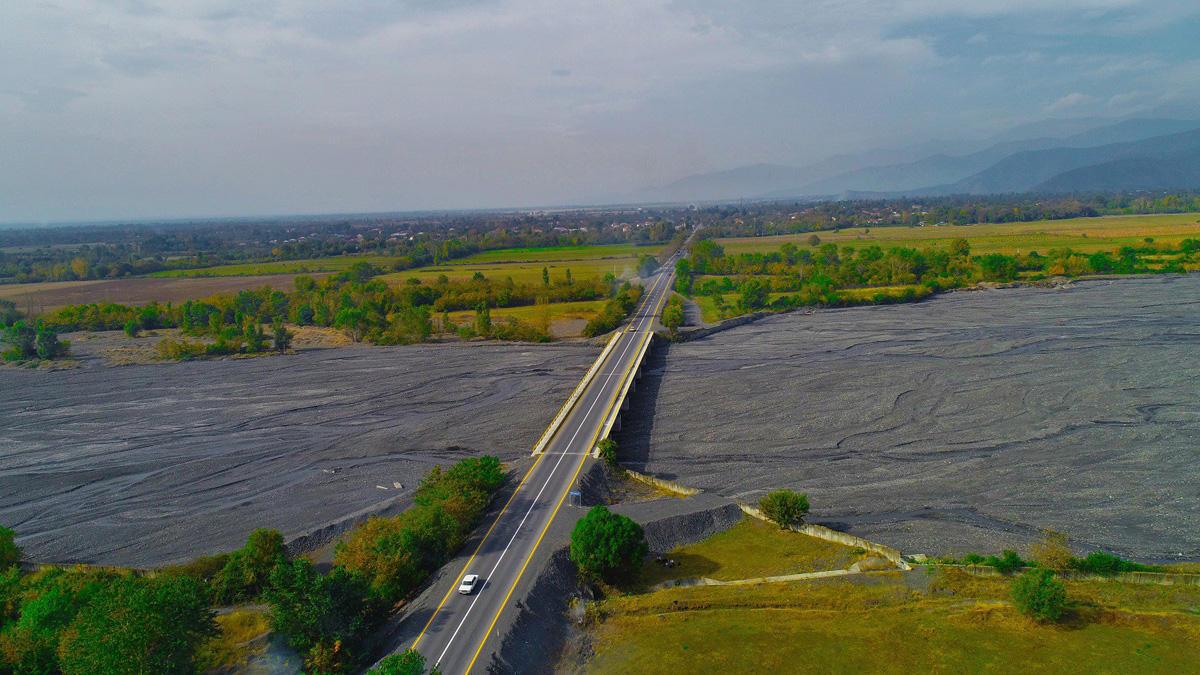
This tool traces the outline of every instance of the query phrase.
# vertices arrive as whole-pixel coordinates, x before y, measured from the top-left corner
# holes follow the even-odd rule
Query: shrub
[[[13,530],[0,526],[0,571],[6,570],[7,568],[16,564],[20,559],[22,554],[20,549],[15,543],[15,533]]]
[[[413,507],[398,516],[390,518],[373,517],[359,526],[336,547],[336,563],[363,576],[381,598],[393,602],[405,596],[427,576],[443,564],[462,544],[483,513],[492,494],[505,480],[498,458],[485,456],[461,460],[444,473],[439,466],[431,470],[416,491]]]
[[[414,649],[410,649],[404,652],[393,654],[382,660],[377,667],[367,672],[379,675],[421,675],[425,674],[426,659]],[[430,675],[440,675],[440,671],[435,668],[430,670]]]
[[[1068,568],[1074,558],[1069,547],[1067,535],[1048,530],[1043,532],[1042,537],[1030,547],[1031,558],[1041,567],[1052,570],[1060,571]]]
[[[283,352],[290,348],[294,334],[286,329],[281,319],[277,318],[273,324],[272,338],[273,346],[276,351]]]
[[[0,638],[0,664],[5,664],[17,673],[51,673],[60,670],[59,658],[56,651],[64,631],[91,599],[116,579],[115,575],[105,572],[51,569],[31,575],[23,580],[23,600],[18,618],[6,628]]]
[[[617,465],[617,458],[618,444],[610,437],[601,441],[597,447],[599,458],[609,467],[614,469]]]
[[[587,579],[604,579],[610,582],[635,578],[648,551],[642,527],[626,516],[611,513],[605,506],[594,506],[576,525],[571,533],[569,555],[579,568],[581,575]]]
[[[57,651],[64,675],[167,673],[194,673],[197,649],[204,640],[217,634],[218,629],[207,603],[203,587],[195,580],[187,577],[155,579],[128,577],[116,582],[99,592],[85,608],[81,610],[64,635]]]
[[[969,565],[979,565],[983,563],[985,559],[981,555],[974,553],[965,555],[963,559],[963,563]]]
[[[759,500],[759,507],[766,516],[778,524],[781,529],[790,526],[797,526],[803,523],[803,520],[809,511],[810,505],[806,494],[798,494],[793,491],[785,489],[780,489],[769,493]]]
[[[1064,614],[1067,596],[1064,586],[1055,579],[1051,571],[1043,569],[1035,569],[1026,572],[1013,580],[1010,591],[1013,602],[1021,613],[1039,621],[1055,621]]]
[[[328,575],[319,575],[307,560],[300,558],[274,567],[271,575],[270,584],[264,596],[271,608],[270,620],[273,629],[285,635],[292,646],[306,657],[306,672],[335,673],[350,669],[360,655],[364,640],[382,615],[382,606],[371,590],[367,580],[357,573],[335,566]]]
[[[124,331],[126,335],[132,338],[138,337],[142,329],[141,324],[136,320],[132,319],[126,323],[124,327]]]
[[[246,545],[241,549],[227,555],[226,563],[214,577],[211,585],[213,601],[220,604],[231,604],[256,597],[265,588],[272,570],[276,565],[286,562],[287,558],[283,537],[277,530],[257,529],[249,535]]]
[[[993,567],[1003,574],[1009,574],[1028,565],[1026,561],[1022,560],[1018,554],[1013,550],[1002,550],[1000,557],[994,556],[988,556],[983,562],[984,565]]]
[[[1070,563],[1070,567],[1085,572],[1108,576],[1123,572],[1153,571],[1151,567],[1134,562],[1125,560],[1110,554],[1096,551],[1091,553],[1084,559],[1075,558]]]

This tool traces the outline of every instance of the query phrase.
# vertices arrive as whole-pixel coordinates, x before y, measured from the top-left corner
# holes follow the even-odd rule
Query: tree
[[[475,332],[479,335],[485,337],[490,335],[492,330],[492,324],[490,314],[490,310],[486,302],[482,302],[476,307]]]
[[[1030,546],[1030,556],[1041,567],[1056,571],[1066,570],[1070,565],[1073,557],[1068,541],[1068,535],[1047,530],[1042,533],[1041,538]]]
[[[617,456],[618,446],[615,440],[609,437],[599,442],[597,448],[599,457],[605,464],[611,468],[617,467]]]
[[[12,347],[4,353],[5,358],[14,359],[27,359],[35,357],[37,353],[36,342],[37,338],[37,330],[22,319],[15,322],[4,331],[4,340]]]
[[[759,507],[766,516],[778,524],[781,529],[802,524],[805,517],[809,511],[810,505],[806,494],[799,494],[789,489],[779,489],[769,493],[759,500]]]
[[[544,266],[542,270],[542,278],[544,286],[550,286],[550,278],[548,268],[547,266]]]
[[[294,334],[286,329],[281,318],[276,318],[273,324],[273,346],[276,351],[283,352],[290,348]]]
[[[642,527],[626,516],[610,513],[606,506],[594,506],[583,519],[579,520],[572,532],[569,553],[571,560],[575,562],[584,578],[614,581],[635,577],[648,550]]]
[[[426,659],[414,649],[410,649],[404,652],[392,654],[381,661],[376,668],[371,669],[368,673],[374,673],[378,675],[421,675],[425,674]],[[429,675],[440,675],[440,671],[434,668],[429,671]]]
[[[264,351],[266,346],[266,336],[261,324],[252,319],[247,321],[244,332],[244,336],[247,347],[247,351],[255,353]]]
[[[741,284],[739,304],[744,310],[759,309],[765,307],[769,298],[769,290],[766,284],[757,279],[749,279]]]
[[[36,343],[36,354],[40,359],[47,360],[51,360],[64,355],[68,352],[69,344],[58,339],[57,333],[50,329],[45,327],[39,327],[37,330]]]
[[[0,526],[0,572],[19,562],[22,554],[21,550],[15,543],[15,533],[13,530]]]
[[[328,575],[319,575],[308,560],[298,558],[288,563],[277,565],[271,573],[271,581],[264,596],[271,608],[270,619],[273,629],[286,635],[291,645],[303,654],[317,658],[325,673],[331,671],[330,665],[352,665],[369,630],[375,626],[382,610],[379,602],[371,592],[369,585],[362,576],[336,565]],[[328,664],[331,653],[338,655],[338,664]],[[316,670],[309,662],[309,672]]]
[[[126,335],[132,338],[138,337],[141,331],[141,324],[136,320],[132,319],[126,323],[124,327],[124,331]]]
[[[565,276],[566,284],[569,286],[573,284],[571,272],[568,267],[565,272]]]
[[[950,242],[950,252],[952,256],[960,258],[968,258],[971,249],[968,241],[963,238],[956,238]]]
[[[809,246],[815,248],[820,245],[821,241],[820,237],[815,234],[809,235],[808,242]]]
[[[1021,613],[1038,621],[1055,621],[1064,615],[1067,597],[1065,588],[1062,583],[1056,580],[1051,570],[1041,569],[1034,569],[1026,572],[1013,580],[1010,589],[1012,600]]]
[[[196,579],[184,576],[175,578],[151,578],[126,577],[111,584],[100,592],[82,609],[66,631],[57,650],[63,675],[167,673],[189,674],[196,672],[195,659],[197,649],[202,642],[218,633],[212,610],[207,605],[204,589]]]

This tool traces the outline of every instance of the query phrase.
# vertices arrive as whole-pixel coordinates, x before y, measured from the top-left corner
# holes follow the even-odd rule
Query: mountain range
[[[1109,120],[1075,120],[1073,125],[1061,122],[1027,126],[1023,133],[1050,132],[1026,138],[1019,129],[986,143],[933,141],[903,148],[836,157],[803,167],[774,164],[759,164],[685,177],[670,184],[641,191],[636,200],[651,202],[719,201],[735,199],[799,199],[1033,192],[1074,192],[1200,188],[1200,120],[1137,118],[1113,122]],[[961,153],[928,151],[953,148]]]

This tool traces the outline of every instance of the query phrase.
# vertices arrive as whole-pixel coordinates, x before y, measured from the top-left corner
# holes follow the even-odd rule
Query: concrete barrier
[[[1061,578],[1070,581],[1093,581],[1127,583],[1147,585],[1181,585],[1200,586],[1200,574],[1149,572],[1126,572],[1109,575],[1102,575],[1076,570],[1064,570],[1055,573]],[[973,576],[996,578],[1011,578],[1013,574],[1005,574],[993,567],[980,565],[951,565],[934,563],[928,567],[943,567],[960,569]],[[1017,573],[1031,568],[1021,568]]]
[[[821,526],[807,523],[800,526],[789,526],[787,529],[823,540],[864,549],[880,555],[894,564],[901,569],[906,570],[912,569],[908,562],[904,560],[898,550],[845,533]],[[774,522],[769,518],[757,507],[739,503],[743,512],[755,518],[768,522]]]
[[[687,487],[675,482],[657,478],[627,469],[624,471],[630,478],[637,481],[683,497],[687,497],[700,493],[698,489]]]

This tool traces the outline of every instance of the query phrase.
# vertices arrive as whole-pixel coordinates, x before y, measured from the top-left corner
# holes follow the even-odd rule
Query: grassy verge
[[[676,561],[676,567],[668,568],[652,560],[643,565],[641,580],[646,587],[671,579],[705,577],[720,580],[731,580],[791,574],[844,568],[863,556],[863,551],[794,532],[782,530],[771,524],[747,518],[731,528],[713,535],[700,543],[674,549],[665,556]]]
[[[265,612],[260,610],[240,609],[215,618],[221,632],[201,646],[197,655],[198,670],[202,672],[210,670],[221,672],[229,672],[245,666],[250,657],[262,653],[265,647],[260,639],[266,636],[270,631],[269,621]]]
[[[587,321],[599,315],[607,300],[594,301],[569,302],[493,309],[489,310],[493,321],[513,318],[531,324],[558,337],[578,336],[583,324],[573,327],[567,326],[565,322],[580,321]],[[457,325],[471,324],[475,319],[475,311],[457,311],[449,313],[450,320]]]
[[[973,578],[961,573],[920,571],[811,582],[751,586],[676,588],[649,594],[611,598],[590,608],[593,656],[584,664],[584,672],[668,673],[683,670],[738,672],[817,670],[824,672],[982,672],[1191,672],[1200,668],[1200,618],[1192,613],[1200,602],[1200,588],[1131,586],[1114,583],[1068,583],[1072,606],[1066,622],[1044,626],[1019,615],[1007,601],[1007,580]]]

